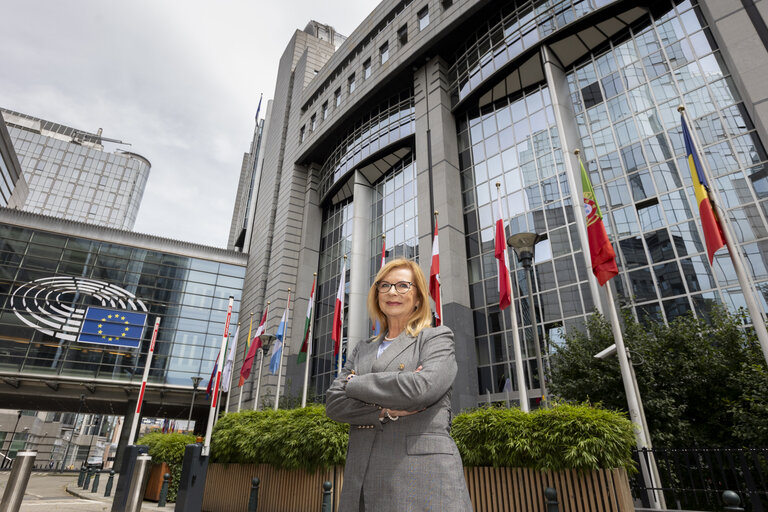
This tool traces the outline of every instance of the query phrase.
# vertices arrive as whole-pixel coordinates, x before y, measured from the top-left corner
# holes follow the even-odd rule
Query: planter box
[[[464,472],[474,510],[478,512],[547,512],[543,492],[546,487],[554,487],[558,492],[559,512],[633,512],[634,508],[626,472],[622,469],[599,470],[588,472],[569,471],[545,472],[527,468],[464,467]],[[223,464],[209,464],[202,507],[203,512],[240,512],[247,508],[252,477],[260,477],[259,510],[274,512],[321,512],[322,482],[331,481],[334,485],[334,512],[338,506],[339,489],[343,482],[343,467],[321,469],[312,474],[302,470],[280,470],[267,465]]]
[[[257,476],[260,480],[258,510],[273,512],[321,512],[322,500],[322,484],[326,481],[332,482],[335,490],[342,483],[343,467],[325,468],[309,473],[303,470],[291,470],[277,469],[269,465],[241,464],[221,464],[217,463],[208,465],[202,508],[202,512],[240,512],[247,510],[252,478]],[[334,512],[338,507],[338,493],[334,493]]]
[[[164,473],[172,474],[167,463],[161,463],[159,464],[152,464],[152,465],[145,490],[144,499],[152,501],[159,501],[163,480]]]

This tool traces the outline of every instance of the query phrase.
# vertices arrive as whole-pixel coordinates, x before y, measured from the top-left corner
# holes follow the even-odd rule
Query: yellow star
[[[129,324],[129,322],[127,321],[123,322],[126,324]]]
[[[109,340],[107,341],[113,341],[113,338],[111,337],[107,339]]]
[[[96,327],[101,328],[104,326],[102,324],[97,324],[99,325]]]
[[[106,321],[106,318],[102,318],[101,321]]]
[[[120,317],[121,320],[125,320],[125,317],[123,316]]]
[[[101,336],[102,339],[105,339],[107,337],[105,336]]]
[[[98,330],[98,334],[103,334],[103,331],[102,330]]]
[[[126,334],[127,333],[123,333],[120,335],[124,337]]]
[[[106,317],[111,319],[112,317],[112,315],[111,314]]]

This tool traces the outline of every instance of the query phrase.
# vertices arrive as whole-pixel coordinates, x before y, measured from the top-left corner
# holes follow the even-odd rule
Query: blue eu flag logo
[[[142,339],[147,318],[147,313],[132,312],[96,307],[88,307],[78,339],[79,342],[109,345],[130,348],[139,348]]]

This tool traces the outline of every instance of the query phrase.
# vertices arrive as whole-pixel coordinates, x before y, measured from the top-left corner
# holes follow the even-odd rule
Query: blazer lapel
[[[397,339],[385,350],[379,358],[374,360],[371,370],[375,372],[379,371],[383,371],[404,351],[416,342],[416,338],[407,335]],[[376,347],[376,352],[378,349],[378,344]]]
[[[360,347],[359,352],[357,366],[355,370],[358,375],[366,374],[371,372],[371,368],[375,361],[379,343],[375,339],[371,340],[367,340],[362,342],[364,345]]]

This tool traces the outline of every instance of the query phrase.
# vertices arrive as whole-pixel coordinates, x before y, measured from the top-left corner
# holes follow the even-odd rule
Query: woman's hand
[[[408,416],[423,411],[424,409],[413,411],[390,409],[384,408],[379,415],[380,418],[389,417],[390,419],[395,418],[394,421],[400,417],[404,416]],[[424,367],[420,364],[414,372],[416,373],[420,372]]]

